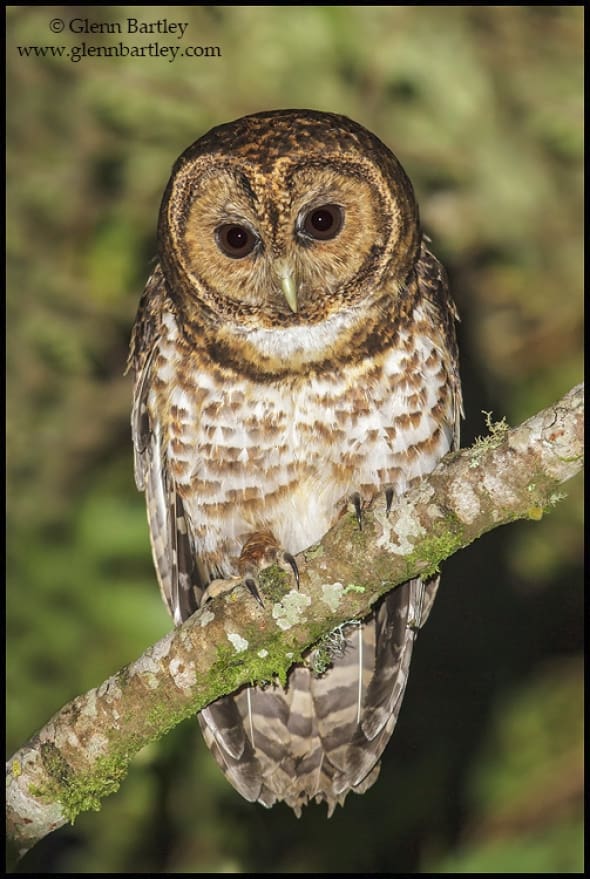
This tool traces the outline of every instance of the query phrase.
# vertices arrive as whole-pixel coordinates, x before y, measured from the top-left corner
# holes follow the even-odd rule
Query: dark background
[[[143,497],[134,488],[129,423],[131,379],[123,374],[134,311],[155,254],[156,211],[173,162],[181,150],[212,126],[250,112],[282,107],[307,107],[347,114],[377,133],[397,154],[415,184],[425,228],[448,271],[460,314],[461,365],[467,409],[463,444],[486,432],[484,410],[515,424],[552,402],[582,378],[582,6],[558,6],[286,7],[8,7],[8,655],[8,755],[69,699],[98,684],[164,634],[170,626],[152,571]],[[247,803],[223,780],[191,720],[137,756],[119,793],[43,842],[23,860],[20,870],[39,873],[98,872],[576,872],[582,870],[582,484],[580,476],[565,487],[568,497],[538,523],[519,523],[493,532],[447,562],[437,603],[417,647],[405,702],[377,784],[326,821],[324,807],[311,806],[299,821],[282,805],[270,811]],[[163,45],[220,46],[222,57],[133,59],[24,57],[17,46],[147,45],[156,41]],[[75,17],[125,25],[126,16],[189,22],[186,35],[72,34],[67,23]],[[65,20],[65,32],[52,35],[48,25],[55,16]]]

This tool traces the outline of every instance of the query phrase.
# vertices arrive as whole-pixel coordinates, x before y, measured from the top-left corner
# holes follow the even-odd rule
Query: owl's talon
[[[300,580],[298,567],[295,558],[289,553],[283,551],[283,558],[284,562],[288,563],[292,571],[296,582],[297,588],[299,591],[300,584]]]
[[[386,515],[389,515],[392,505],[394,494],[393,488],[389,487],[385,490],[386,508]]]
[[[238,563],[238,569],[242,577],[242,581],[262,607],[264,606],[259,589],[258,575],[263,570],[275,564],[279,566],[295,579],[297,589],[299,589],[299,570],[294,557],[288,552],[282,549],[270,531],[265,530],[252,533],[243,545]]]
[[[356,492],[352,494],[350,499],[354,507],[356,519],[359,527],[359,531],[362,531],[362,515],[361,498],[360,493]]]
[[[255,579],[251,577],[244,578],[244,584],[262,608],[264,608],[264,603],[259,591],[258,586]]]

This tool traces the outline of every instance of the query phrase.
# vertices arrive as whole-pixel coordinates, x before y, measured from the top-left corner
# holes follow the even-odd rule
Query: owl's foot
[[[351,494],[349,500],[353,507],[355,516],[358,524],[359,531],[362,531],[362,500],[361,496],[359,492],[355,492]]]
[[[243,581],[241,577],[234,577],[227,579],[216,579],[211,581],[203,593],[200,602],[201,607],[210,600],[219,596],[230,592]]]
[[[238,561],[239,576],[227,579],[217,579],[212,581],[205,590],[200,601],[201,606],[213,598],[229,593],[240,584],[244,584],[260,605],[265,606],[259,590],[258,575],[262,570],[276,564],[293,576],[299,590],[299,570],[294,557],[289,553],[281,549],[269,532],[256,532],[245,543]]]
[[[270,531],[264,531],[254,532],[243,546],[238,563],[238,567],[245,585],[262,607],[263,603],[259,589],[258,576],[261,571],[273,565],[278,565],[294,577],[298,589],[299,587],[299,573],[296,561],[292,555],[281,548]]]
[[[355,492],[349,496],[349,501],[353,508],[358,525],[359,531],[362,531],[363,513],[363,503],[362,498],[359,492]],[[394,496],[394,489],[390,486],[385,489],[386,511],[387,516],[390,512]]]
[[[388,487],[385,489],[386,509],[386,517],[390,513],[394,495],[394,490],[392,487]]]
[[[212,581],[205,590],[201,598],[200,606],[214,598],[228,593],[232,591],[241,584],[245,585],[260,605],[264,608],[264,603],[258,589],[257,577],[251,576],[244,577],[239,576],[228,579],[217,579]]]

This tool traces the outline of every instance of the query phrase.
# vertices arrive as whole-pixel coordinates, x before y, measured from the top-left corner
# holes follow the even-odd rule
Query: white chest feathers
[[[239,541],[250,531],[268,527],[288,552],[296,553],[319,541],[334,523],[352,491],[359,491],[366,500],[389,484],[400,493],[411,479],[430,471],[451,446],[452,402],[447,377],[430,338],[412,339],[413,369],[408,373],[407,347],[403,344],[383,357],[379,367],[361,362],[325,375],[311,374],[307,381],[256,382],[243,378],[221,384],[218,377],[201,371],[194,375],[194,390],[174,380],[176,367],[172,339],[161,346],[164,362],[159,377],[166,382],[171,426],[162,436],[171,470],[183,499],[197,543],[205,550],[213,552],[217,541],[228,541],[239,552]],[[156,393],[152,392],[149,407],[157,406]]]

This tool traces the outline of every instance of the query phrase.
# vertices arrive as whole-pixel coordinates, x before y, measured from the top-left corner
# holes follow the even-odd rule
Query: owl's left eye
[[[303,219],[302,230],[307,236],[317,240],[329,240],[335,238],[341,230],[344,219],[343,209],[338,205],[334,204],[326,204],[312,209],[307,213]]]
[[[252,231],[244,226],[229,223],[221,226],[216,230],[216,237],[217,243],[221,251],[230,258],[239,259],[244,257],[251,253],[255,246],[258,240]]]

